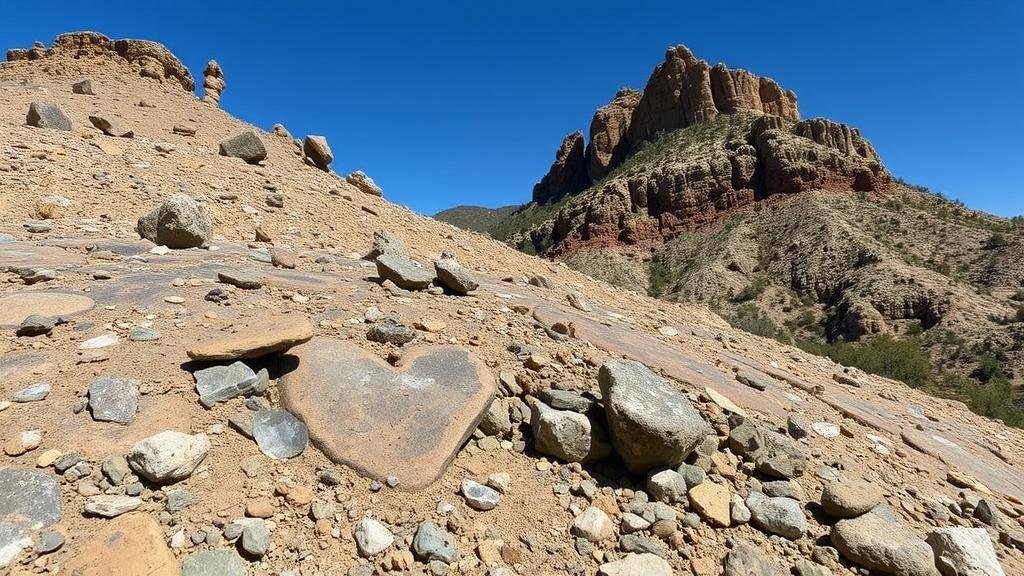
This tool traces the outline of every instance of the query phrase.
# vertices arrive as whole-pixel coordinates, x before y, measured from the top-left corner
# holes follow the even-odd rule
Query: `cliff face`
[[[668,49],[665,60],[654,69],[643,92],[622,88],[610,103],[596,111],[590,126],[589,143],[584,148],[582,132],[566,136],[548,173],[534,188],[532,202],[542,205],[567,196],[580,195],[521,238],[552,254],[564,254],[585,246],[647,246],[661,243],[686,226],[704,222],[768,196],[815,190],[875,192],[887,188],[891,179],[870,143],[854,128],[825,119],[800,120],[795,94],[768,78],[699,60],[684,45]]]

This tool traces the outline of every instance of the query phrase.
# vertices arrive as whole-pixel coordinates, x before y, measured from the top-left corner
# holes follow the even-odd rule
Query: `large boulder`
[[[100,130],[105,134],[110,136],[130,138],[134,137],[134,132],[124,119],[114,115],[101,114],[90,115],[89,119],[93,126]]]
[[[686,397],[671,383],[660,377],[643,364],[629,360],[611,360],[602,365],[599,372],[599,384],[605,404],[610,433],[614,447],[632,473],[643,474],[654,468],[677,467],[712,430]]]
[[[346,177],[346,181],[364,193],[367,194],[379,197],[383,195],[382,189],[365,173],[357,170],[351,173]]]
[[[877,484],[858,479],[832,482],[826,485],[823,491],[821,502],[824,511],[831,516],[839,518],[856,517],[869,511],[880,503],[883,495],[881,489]]]
[[[303,142],[303,152],[306,158],[321,170],[328,171],[330,163],[333,161],[334,157],[325,137],[317,135],[307,135]]]
[[[424,267],[420,266],[411,259],[401,256],[386,253],[376,258],[376,265],[379,277],[384,280],[389,280],[399,287],[408,290],[421,290],[427,288],[435,280],[435,274]]]
[[[263,160],[267,157],[267,151],[262,141],[254,131],[249,130],[220,142],[219,151],[221,155],[240,158],[250,164],[255,164]]]
[[[213,236],[213,223],[205,208],[188,195],[177,192],[159,207],[139,219],[137,228],[140,236],[157,244],[178,249],[208,246]]]
[[[934,530],[926,539],[934,552],[936,565],[942,576],[1005,576],[994,549],[988,532],[982,528],[946,527]]]
[[[531,405],[531,426],[535,442],[535,448],[538,452],[554,456],[566,462],[593,462],[607,457],[612,452],[606,433],[601,425],[586,415],[571,411],[556,410],[537,400],[532,400]]]
[[[934,576],[938,574],[932,549],[926,542],[910,529],[896,522],[892,522],[872,512],[855,518],[842,520],[835,524],[831,532],[832,543],[842,556],[854,563],[882,574],[888,574],[896,576]]]
[[[755,527],[767,533],[779,535],[791,540],[795,540],[803,536],[807,529],[807,524],[803,509],[798,501],[787,497],[769,497],[755,491],[747,497],[745,503],[751,514],[751,520]]]
[[[70,120],[61,109],[53,105],[42,102],[36,101],[31,103],[26,118],[26,122],[28,125],[40,128],[46,128],[67,131],[72,130],[72,125]]]

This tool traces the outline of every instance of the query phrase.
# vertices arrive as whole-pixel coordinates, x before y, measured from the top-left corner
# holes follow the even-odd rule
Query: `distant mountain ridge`
[[[460,205],[440,211],[433,216],[435,219],[452,224],[460,228],[485,233],[489,233],[493,226],[521,207],[517,205],[513,205],[495,208],[465,205]]]

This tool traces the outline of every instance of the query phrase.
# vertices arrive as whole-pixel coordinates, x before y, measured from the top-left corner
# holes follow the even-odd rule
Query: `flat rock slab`
[[[181,574],[177,561],[165,542],[164,534],[158,523],[144,512],[134,512],[105,522],[82,544],[64,567],[68,574],[83,576],[127,575],[134,574],[150,576],[177,576]]]
[[[62,500],[57,482],[51,474],[26,468],[8,467],[0,469],[0,522],[7,523],[20,528],[39,529],[52,525],[60,519]]]
[[[406,350],[398,367],[391,367],[373,353],[347,342],[324,338],[317,338],[295,348],[282,359],[282,375],[278,385],[283,406],[306,423],[313,443],[335,462],[347,465],[370,477],[381,480],[392,474],[400,478],[399,488],[410,490],[424,489],[440,476],[476,427],[497,391],[493,376],[482,362],[463,348],[452,346],[431,346]]]
[[[0,297],[0,327],[6,328],[19,326],[28,316],[37,315],[53,318],[58,317],[70,317],[90,310],[95,304],[91,298],[82,295],[53,292],[17,292]]]
[[[308,341],[313,335],[313,326],[304,316],[294,315],[259,319],[238,328],[235,332],[227,334],[202,342],[187,352],[190,359],[204,361],[231,360],[257,358],[275,352],[284,351],[298,344]]]

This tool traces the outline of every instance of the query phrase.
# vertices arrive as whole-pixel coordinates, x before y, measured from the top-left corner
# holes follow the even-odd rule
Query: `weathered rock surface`
[[[160,206],[138,220],[137,229],[141,237],[169,248],[194,248],[208,245],[212,239],[213,223],[205,208],[188,195],[179,193],[172,196]]]
[[[585,155],[584,137],[582,132],[577,131],[565,137],[556,153],[555,160],[548,172],[534,187],[532,198],[533,202],[543,204],[566,195],[574,194],[586,188],[589,183]]]
[[[859,565],[881,573],[903,576],[935,576],[937,572],[933,552],[930,546],[910,529],[898,523],[889,521],[874,513],[868,513],[856,518],[841,520],[833,526],[831,534],[832,543],[842,556]]]
[[[204,92],[203,101],[219,106],[219,102],[226,85],[223,71],[216,60],[209,60],[204,70]]]
[[[453,258],[446,258],[442,257],[434,262],[435,270],[438,282],[447,289],[457,294],[467,294],[477,289],[479,284],[468,271],[461,266],[458,261]]]
[[[299,315],[286,315],[278,317],[263,318],[238,327],[236,332],[206,340],[201,342],[187,352],[189,358],[201,361],[216,361],[258,358],[265,355],[286,350],[311,339],[313,335],[313,327],[306,318]]]
[[[807,530],[807,522],[803,510],[798,501],[784,497],[768,497],[758,493],[752,493],[745,501],[746,505],[750,511],[752,523],[758,528],[771,534],[776,534],[791,540],[799,539]]]
[[[210,448],[210,442],[205,434],[191,435],[174,431],[165,431],[144,439],[133,446],[127,456],[128,463],[136,473],[155,483],[169,483],[181,480],[191,475],[205,458]]]
[[[0,522],[27,529],[40,529],[51,525],[60,520],[62,501],[58,485],[54,479],[47,473],[25,468],[13,467],[0,468]]]
[[[391,547],[395,539],[393,533],[381,522],[372,518],[362,518],[356,525],[354,532],[354,536],[360,555],[367,557],[376,555]]]
[[[267,150],[259,136],[253,130],[249,130],[220,142],[219,149],[221,155],[226,156],[239,158],[250,164],[255,164],[263,160],[267,157]]]
[[[69,118],[56,106],[42,102],[31,102],[26,118],[26,124],[39,128],[46,128],[58,130],[69,131],[72,129],[72,124]]]
[[[136,512],[120,516],[99,526],[78,549],[64,568],[68,573],[83,576],[97,576],[143,574],[150,576],[177,576],[181,574],[177,561],[165,542],[163,532],[157,522],[144,512]]]
[[[197,370],[193,374],[196,381],[196,390],[200,396],[199,401],[206,407],[211,407],[218,403],[240,396],[248,396],[262,394],[266,389],[269,383],[269,376],[264,368],[258,374],[240,360],[228,365],[219,365]]]
[[[253,436],[263,453],[275,459],[286,459],[294,457],[302,453],[308,442],[308,432],[305,424],[287,412],[275,410],[259,410],[253,418]]]
[[[551,455],[567,462],[591,462],[603,459],[612,452],[603,426],[586,415],[571,411],[553,409],[538,400],[531,403],[531,426],[535,440],[535,449],[539,452]]]
[[[744,542],[738,542],[727,555],[723,567],[723,576],[788,576],[789,572],[758,549]]]
[[[325,137],[316,135],[307,135],[303,141],[303,152],[306,158],[318,168],[325,171],[329,171],[329,166],[334,158],[330,148]]]
[[[627,360],[613,360],[602,365],[599,374],[600,389],[605,400],[610,433],[614,447],[629,469],[635,473],[644,473],[652,468],[678,466],[707,434],[711,434],[711,429],[685,396],[674,386],[641,363]]]
[[[1000,564],[987,531],[981,528],[950,527],[936,529],[929,534],[926,540],[934,552],[936,565],[942,576],[1004,576],[1004,572]]]
[[[602,576],[672,576],[673,570],[667,561],[653,553],[643,553],[639,554],[630,554],[622,559],[600,565],[598,573]]]
[[[389,280],[399,287],[408,290],[421,290],[426,288],[435,280],[435,274],[427,269],[418,265],[411,259],[393,254],[385,253],[376,258],[377,274],[384,280]]]
[[[397,366],[391,367],[373,353],[346,342],[315,337],[283,357],[284,374],[278,384],[282,405],[307,423],[312,441],[333,460],[350,466],[371,477],[382,480],[395,473],[402,475],[400,487],[414,490],[427,486],[443,472],[459,448],[474,430],[497,390],[493,378],[482,362],[465,350],[454,346],[423,347],[406,352]],[[337,414],[346,414],[346,419],[338,419]]]
[[[856,517],[869,511],[879,504],[882,499],[882,491],[878,484],[856,479],[828,483],[825,487],[821,501],[822,506],[826,513],[832,516],[842,518]]]
[[[140,395],[139,391],[140,381],[128,378],[119,378],[103,376],[95,379],[90,383],[88,392],[90,409],[94,419],[98,421],[115,422],[121,424],[128,424],[134,419],[138,406]]]
[[[359,190],[366,194],[379,197],[383,195],[382,189],[367,175],[361,171],[358,170],[351,173],[346,177],[346,181],[350,184],[354,186]]]
[[[130,138],[134,137],[134,131],[123,118],[114,115],[104,114],[98,114],[96,115],[90,115],[89,119],[92,125],[108,136]]]

